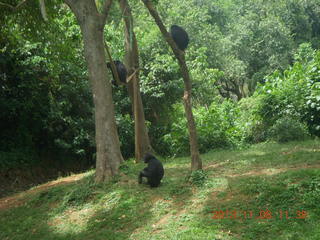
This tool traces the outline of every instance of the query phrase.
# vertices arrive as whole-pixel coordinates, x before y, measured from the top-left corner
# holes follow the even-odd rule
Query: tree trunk
[[[175,43],[171,36],[166,29],[159,15],[150,0],[142,0],[145,5],[148,9],[151,15],[154,19],[160,30],[163,36],[170,46],[172,50],[178,61],[183,78],[185,87],[183,99],[184,101],[184,106],[186,114],[188,126],[190,146],[191,158],[192,159],[191,166],[191,171],[202,169],[202,162],[200,158],[200,153],[199,155],[197,136],[196,127],[192,110],[191,95],[191,91],[192,87],[189,72],[185,60],[184,52],[179,49],[178,48]]]
[[[114,104],[113,106],[111,84],[107,74],[107,68],[105,60],[105,51],[103,37],[103,31],[105,23],[105,16],[99,13],[93,0],[65,0],[75,15],[81,28],[84,44],[84,51],[89,73],[89,78],[91,85],[93,95],[95,110],[95,124],[97,156],[96,157],[96,181],[101,182],[109,179],[118,173],[118,169],[120,164],[123,160],[120,150],[120,144],[115,121]]]
[[[130,7],[127,0],[119,0],[120,7],[122,11],[123,17],[125,24],[125,34],[126,58],[126,62],[128,69],[128,75],[130,76],[137,70],[132,80],[128,83],[128,87],[127,87],[130,98],[133,105],[133,110],[135,126],[135,157],[137,162],[140,161],[144,154],[149,151],[153,151],[150,142],[147,129],[145,122],[145,118],[139,83],[139,55],[137,42],[135,34],[133,30],[133,19]]]

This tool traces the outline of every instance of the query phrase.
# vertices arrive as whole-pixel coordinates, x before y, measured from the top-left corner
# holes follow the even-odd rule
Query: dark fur
[[[189,38],[187,32],[182,28],[176,25],[172,25],[170,29],[170,33],[173,39],[180,50],[184,51],[187,47],[189,43]]]
[[[164,171],[162,163],[155,157],[151,154],[150,153],[146,153],[143,160],[145,160],[143,161],[149,165],[141,171],[139,175],[138,180],[139,184],[143,183],[142,182],[142,178],[145,177],[148,179],[147,185],[148,183],[150,186],[151,187],[158,187],[164,175]]]
[[[125,65],[120,61],[119,60],[115,60],[114,63],[116,67],[116,69],[118,73],[119,78],[121,82],[126,84],[127,72]],[[112,85],[113,83],[116,87],[117,85],[115,78],[115,75],[112,70],[110,62],[109,63],[108,61],[107,66],[111,71],[113,76],[113,78]]]

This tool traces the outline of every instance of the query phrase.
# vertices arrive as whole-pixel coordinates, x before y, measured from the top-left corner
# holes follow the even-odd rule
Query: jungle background
[[[287,0],[274,1],[234,0],[185,0],[179,1],[163,0],[155,3],[165,25],[179,24],[189,33],[190,41],[186,56],[193,82],[193,109],[197,127],[200,153],[216,149],[246,149],[252,144],[268,141],[284,142],[317,137],[320,133],[320,7],[318,0],[303,1]],[[93,104],[83,52],[83,45],[79,27],[69,8],[58,0],[47,3],[49,21],[45,22],[40,13],[38,3],[29,1],[21,11],[11,12],[0,6],[0,69],[0,169],[1,194],[56,177],[94,167],[95,155]],[[183,83],[178,65],[153,20],[141,2],[130,1],[135,23],[134,28],[137,37],[140,54],[141,76],[140,85],[151,145],[159,156],[167,157],[187,156],[189,152],[188,132],[182,103]],[[112,87],[122,155],[127,159],[134,157],[134,127],[131,104],[126,89],[122,87]],[[113,4],[104,33],[105,39],[110,45],[114,59],[123,59],[125,55],[122,18],[118,4]]]

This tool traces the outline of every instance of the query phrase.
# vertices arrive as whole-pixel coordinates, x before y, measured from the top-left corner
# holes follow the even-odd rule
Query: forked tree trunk
[[[154,19],[160,30],[163,36],[171,48],[178,61],[183,78],[185,87],[183,99],[184,101],[184,106],[186,114],[189,134],[190,148],[192,162],[191,163],[191,171],[202,169],[202,163],[199,152],[198,147],[197,135],[195,123],[192,111],[191,94],[191,81],[187,65],[186,64],[184,52],[179,49],[178,48],[170,35],[166,29],[158,13],[150,0],[142,0],[144,4],[147,8]]]
[[[93,95],[95,110],[95,127],[97,155],[96,158],[96,181],[99,182],[110,179],[110,178],[118,173],[118,169],[120,164],[123,160],[120,150],[120,145],[115,120],[114,106],[112,96],[111,84],[108,78],[105,57],[105,51],[103,39],[103,32],[106,16],[99,13],[94,0],[65,0],[75,15],[81,28],[84,44],[84,51],[89,73],[89,78],[91,85]]]
[[[147,129],[145,122],[145,118],[139,83],[139,55],[137,42],[135,34],[133,30],[133,19],[130,7],[127,0],[119,0],[119,2],[125,24],[125,36],[126,58],[126,62],[128,69],[128,75],[131,76],[136,69],[136,73],[128,85],[128,92],[133,106],[133,110],[135,126],[135,155],[136,161],[140,161],[144,154],[149,151],[153,151],[150,142]]]

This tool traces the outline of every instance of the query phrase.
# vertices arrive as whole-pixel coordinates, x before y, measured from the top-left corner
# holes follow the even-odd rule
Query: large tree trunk
[[[133,78],[128,84],[128,92],[132,102],[133,106],[133,110],[135,126],[135,155],[136,161],[140,161],[144,154],[149,151],[153,151],[150,142],[147,129],[145,122],[145,118],[139,83],[139,55],[137,42],[135,34],[133,30],[133,19],[130,7],[127,0],[119,0],[120,7],[122,11],[123,17],[125,24],[125,31],[126,61],[129,76],[134,73],[135,70],[137,70]]]
[[[98,12],[94,0],[65,0],[75,15],[81,28],[84,42],[84,51],[89,73],[89,79],[91,84],[95,109],[95,121],[96,143],[97,152],[96,161],[96,181],[99,182],[110,179],[110,178],[118,173],[118,169],[120,164],[123,160],[120,150],[120,145],[115,120],[114,105],[113,105],[111,85],[109,78],[108,80],[107,69],[105,59],[104,43],[103,38],[103,32],[106,16],[104,16]]]
[[[202,163],[199,152],[198,147],[197,135],[195,123],[192,111],[191,94],[191,81],[187,65],[186,65],[184,52],[179,49],[176,45],[171,36],[166,29],[158,13],[150,0],[142,0],[145,5],[148,9],[151,15],[154,19],[160,30],[163,36],[170,46],[179,63],[180,68],[183,78],[185,87],[183,99],[184,101],[184,106],[186,114],[188,126],[190,146],[191,158],[192,159],[191,168],[192,171],[202,169]]]

